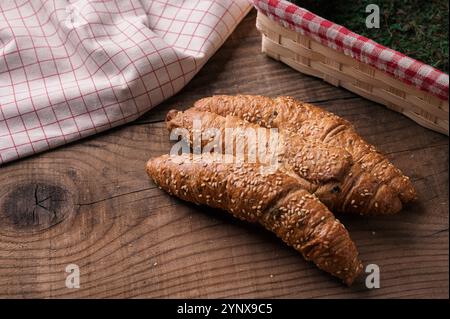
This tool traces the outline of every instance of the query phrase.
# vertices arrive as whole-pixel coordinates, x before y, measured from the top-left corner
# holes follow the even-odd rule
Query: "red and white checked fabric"
[[[133,120],[180,90],[223,43],[251,7],[251,3],[245,0],[72,0],[0,0],[0,164],[52,148]]]
[[[260,11],[272,19],[280,23],[284,26],[312,38],[322,44],[370,65],[391,75],[409,84],[411,84],[444,100],[448,100],[449,88],[449,77],[448,75],[428,65],[404,55],[404,54],[388,48],[369,39],[352,32],[344,27],[322,18],[305,9],[283,0],[253,0],[254,6]]]

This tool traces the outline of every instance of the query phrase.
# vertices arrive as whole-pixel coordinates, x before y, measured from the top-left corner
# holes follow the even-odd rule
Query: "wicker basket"
[[[342,53],[329,48],[308,37],[286,28],[271,20],[263,14],[258,11],[257,22],[257,28],[262,34],[262,51],[269,56],[283,62],[296,70],[306,74],[318,77],[333,85],[345,88],[359,95],[384,105],[393,110],[403,114],[425,127],[444,134],[449,135],[449,103],[438,98],[411,85],[405,83],[384,72],[364,63],[358,61]]]

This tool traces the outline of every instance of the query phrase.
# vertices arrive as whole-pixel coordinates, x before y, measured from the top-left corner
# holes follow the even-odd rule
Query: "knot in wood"
[[[59,223],[67,217],[67,215],[74,211],[74,206],[72,198],[69,191],[58,185],[43,183],[32,183],[19,185],[11,190],[5,197],[0,214],[3,215],[2,220],[9,226],[16,229],[29,230],[42,230],[47,229]]]

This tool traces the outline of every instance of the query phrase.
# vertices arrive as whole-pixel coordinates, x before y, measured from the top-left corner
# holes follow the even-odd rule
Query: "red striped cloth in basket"
[[[346,55],[350,56],[361,62],[366,63],[420,89],[430,93],[444,100],[448,100],[449,88],[449,76],[429,65],[423,63],[357,34],[342,26],[320,17],[309,11],[284,0],[253,0],[254,6],[260,11],[272,19],[282,24],[283,26],[310,37],[322,44],[328,47],[342,52]]]

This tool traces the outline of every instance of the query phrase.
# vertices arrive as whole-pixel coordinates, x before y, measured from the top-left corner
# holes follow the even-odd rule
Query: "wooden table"
[[[333,87],[317,79],[303,75],[278,62],[271,60],[260,53],[260,37],[255,28],[255,12],[251,12],[227,41],[184,90],[133,123],[58,149],[0,167],[0,297],[164,297],[211,297],[366,298],[414,297],[449,298],[448,156],[449,152],[448,138],[423,128],[405,117],[339,88]],[[367,290],[362,280],[349,288],[304,261],[300,255],[262,228],[237,221],[225,214],[184,203],[160,191],[145,175],[144,166],[147,159],[167,152],[171,146],[163,120],[166,112],[172,108],[186,109],[195,99],[214,94],[240,94],[290,95],[321,106],[353,122],[360,134],[376,146],[413,180],[421,199],[396,216],[376,218],[340,216],[358,247],[362,260],[367,264],[378,264],[381,271],[381,289]],[[76,264],[80,267],[81,288],[66,289],[67,264]]]

